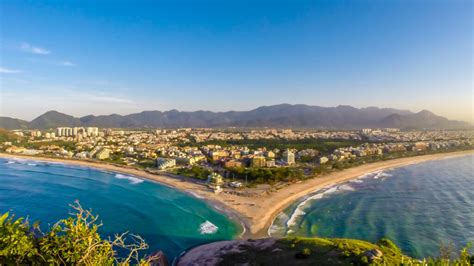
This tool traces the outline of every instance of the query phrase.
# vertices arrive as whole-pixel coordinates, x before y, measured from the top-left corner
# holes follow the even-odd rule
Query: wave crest
[[[213,234],[217,232],[219,228],[215,225],[209,221],[207,219],[204,223],[200,224],[200,226],[199,230],[201,234]]]
[[[133,176],[130,176],[121,174],[117,174],[116,173],[115,178],[120,179],[122,179],[129,180],[131,184],[138,184],[143,182],[144,180],[141,179]]]

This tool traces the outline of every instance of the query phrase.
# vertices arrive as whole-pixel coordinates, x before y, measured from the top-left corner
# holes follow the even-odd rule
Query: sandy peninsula
[[[208,201],[214,207],[242,224],[243,228],[242,238],[254,237],[263,237],[267,236],[268,229],[277,215],[294,201],[310,193],[325,187],[345,182],[363,175],[367,173],[375,172],[390,168],[394,168],[427,161],[451,158],[465,155],[474,154],[474,150],[435,154],[396,159],[386,161],[371,163],[328,174],[284,187],[275,192],[260,196],[241,196],[227,193],[215,194],[200,182],[196,182],[189,178],[173,176],[152,174],[138,169],[97,162],[68,159],[62,159],[16,155],[0,153],[0,157],[7,158],[16,158],[31,159],[45,161],[58,162],[96,168],[109,171],[132,175],[155,181],[183,191]]]

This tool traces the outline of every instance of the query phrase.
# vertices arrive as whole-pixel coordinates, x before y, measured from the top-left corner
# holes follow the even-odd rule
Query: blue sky
[[[416,111],[427,109],[450,118],[473,121],[473,1],[448,0],[326,1],[89,1],[36,1],[4,0],[1,4],[0,26],[1,34],[0,52],[1,98],[0,115],[31,119],[44,112],[52,109],[78,116],[90,114],[130,113],[145,110],[247,110],[258,106],[282,103],[300,103],[325,106],[345,104],[361,107],[372,106],[401,108]]]

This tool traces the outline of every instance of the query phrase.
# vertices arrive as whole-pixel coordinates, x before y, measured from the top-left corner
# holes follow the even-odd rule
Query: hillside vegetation
[[[460,255],[448,254],[444,257],[419,260],[404,255],[394,243],[387,239],[382,239],[375,244],[364,241],[351,239],[307,238],[285,238],[281,239],[267,238],[266,239],[225,241],[212,243],[192,249],[181,258],[178,265],[211,265],[464,265],[468,266],[474,263],[474,257],[469,257],[468,248],[463,249]]]

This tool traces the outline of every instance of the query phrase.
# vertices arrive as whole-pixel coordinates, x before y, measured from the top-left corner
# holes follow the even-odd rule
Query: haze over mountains
[[[373,128],[380,127],[392,127],[404,129],[456,129],[473,128],[468,122],[449,120],[425,110],[415,113],[405,110],[372,107],[364,108],[356,108],[349,106],[326,107],[303,105],[280,104],[271,106],[264,106],[248,111],[238,111],[218,112],[204,111],[182,112],[176,110],[164,111],[147,111],[126,115],[102,115],[98,116],[90,115],[78,118],[55,111],[49,111],[29,122],[9,117],[0,117],[0,128],[13,129],[46,129],[64,126],[91,126],[111,128],[156,128],[163,127],[167,128],[186,127],[281,127],[327,129],[357,129],[369,127]]]

